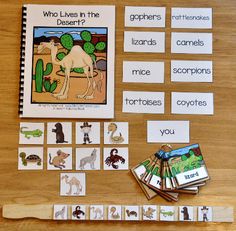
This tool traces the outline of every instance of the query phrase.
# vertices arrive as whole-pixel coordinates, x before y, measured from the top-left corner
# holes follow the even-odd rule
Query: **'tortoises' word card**
[[[171,27],[174,28],[187,28],[206,29],[211,29],[212,27],[212,8],[172,8],[171,11]]]
[[[123,82],[127,82],[146,83],[164,83],[164,62],[146,62],[140,61],[124,61],[123,64]]]
[[[126,6],[125,9],[125,27],[165,27],[165,16],[166,8],[164,7],[140,7]]]
[[[189,121],[147,121],[147,142],[150,143],[166,143],[164,142],[171,143],[189,143],[189,135],[190,131],[189,126]]]
[[[123,107],[122,111],[124,112],[137,113],[149,113],[160,114],[164,114],[164,97],[165,93],[163,92],[155,92],[135,91],[123,91]]]
[[[214,113],[214,97],[213,93],[200,93],[180,92],[172,92],[171,95],[171,113],[174,114],[196,114],[209,115],[213,115]]]
[[[212,54],[212,33],[186,33],[176,32],[172,32],[171,35],[171,53],[176,53],[195,54]]]
[[[129,31],[125,31],[124,34],[124,51],[127,52],[139,52],[158,53],[164,53],[165,51],[165,32],[141,32]]]
[[[196,61],[198,60],[193,61],[177,60],[172,60],[171,63],[171,81],[174,82],[212,82],[213,80],[213,70],[212,61]]]

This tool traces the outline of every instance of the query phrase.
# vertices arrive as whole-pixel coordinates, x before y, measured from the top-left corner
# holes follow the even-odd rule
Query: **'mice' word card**
[[[192,54],[212,54],[212,33],[186,33],[176,32],[172,32],[171,35],[171,53],[175,53]]]
[[[125,9],[125,27],[165,27],[165,16],[166,8],[164,7],[140,7],[126,6]]]
[[[158,53],[164,53],[165,51],[165,32],[141,32],[129,31],[125,31],[124,34],[124,51],[127,52],[139,52]]]
[[[164,83],[164,62],[153,62],[133,61],[124,61],[123,64],[123,82],[127,82],[146,83]]]
[[[211,29],[212,27],[212,8],[172,8],[171,11],[171,27],[174,28],[187,28],[206,29]]]
[[[192,114],[213,115],[214,113],[214,97],[213,93],[199,93],[179,92],[172,92],[171,95],[171,113],[174,114]]]
[[[163,92],[154,92],[134,91],[123,91],[123,112],[138,113],[149,113],[160,114],[164,114],[164,97],[165,93]]]
[[[150,143],[189,143],[189,121],[147,121],[147,142]]]

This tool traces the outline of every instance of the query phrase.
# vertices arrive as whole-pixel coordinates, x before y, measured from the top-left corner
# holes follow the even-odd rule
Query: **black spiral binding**
[[[22,17],[21,42],[21,46],[20,63],[20,80],[19,101],[19,116],[22,117],[23,113],[23,107],[24,89],[24,81],[25,63],[25,52],[26,34],[26,24],[27,18],[26,20],[27,13],[27,9],[24,5],[22,8]]]

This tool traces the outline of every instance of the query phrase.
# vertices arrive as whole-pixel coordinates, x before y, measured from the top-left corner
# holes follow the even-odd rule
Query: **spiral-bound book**
[[[77,5],[23,5],[22,20],[22,28],[21,61],[20,104],[19,112],[21,117],[38,117],[42,118],[46,117],[57,118],[114,118],[114,66],[115,44],[115,6]]]

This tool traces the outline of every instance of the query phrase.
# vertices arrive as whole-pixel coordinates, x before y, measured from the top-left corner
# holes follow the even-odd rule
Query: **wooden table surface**
[[[235,152],[236,144],[236,41],[236,0],[163,0],[157,1],[151,0],[147,2],[139,0],[127,1],[102,0],[98,1],[87,0],[55,1],[26,1],[0,0],[0,28],[1,32],[0,53],[0,77],[1,81],[0,88],[0,115],[1,119],[0,128],[0,205],[11,203],[49,203],[120,204],[146,204],[179,205],[236,206],[236,156]],[[18,130],[20,121],[54,121],[56,120],[30,119],[19,119],[18,112],[19,75],[21,16],[21,7],[23,3],[40,3],[49,4],[116,4],[116,53],[115,121],[128,121],[130,126],[129,147],[130,166],[134,165],[157,150],[159,144],[146,144],[146,120],[191,120],[191,143],[199,143],[201,147],[212,180],[201,189],[199,194],[195,196],[189,195],[180,195],[179,203],[169,203],[158,196],[149,202],[130,173],[126,171],[103,171],[87,173],[87,196],[82,198],[66,197],[59,197],[59,171],[17,171]],[[195,30],[170,30],[170,7],[213,7],[213,44],[214,50],[213,55],[192,55],[170,54],[170,31],[197,31]],[[167,6],[166,28],[162,29],[132,29],[139,30],[166,31],[166,54],[151,54],[123,53],[124,13],[124,5],[139,6]],[[81,223],[69,221],[62,222],[50,221],[42,221],[34,219],[16,220],[8,220],[0,217],[0,230],[73,230],[77,229],[84,230],[130,230],[183,230],[236,230],[236,224],[174,223],[116,222],[89,222]],[[214,92],[215,100],[215,116],[187,115],[170,115],[170,91]],[[122,114],[122,90],[131,90],[162,91],[166,92],[165,115],[139,114]],[[170,83],[170,59],[180,59],[213,60],[214,70],[214,83]],[[128,84],[122,83],[122,60],[150,60],[165,61],[165,84]],[[177,148],[182,145],[173,145]]]

